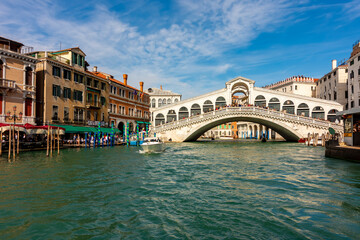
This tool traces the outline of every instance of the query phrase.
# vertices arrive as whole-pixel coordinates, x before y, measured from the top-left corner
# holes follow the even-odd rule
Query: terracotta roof
[[[119,81],[119,80],[109,77],[108,79],[112,82],[113,82],[126,87],[129,88],[139,91],[140,91],[140,90],[129,85],[125,85],[124,83]],[[90,73],[98,77],[105,79],[107,79],[107,77],[104,73],[100,72],[91,72],[87,71]]]

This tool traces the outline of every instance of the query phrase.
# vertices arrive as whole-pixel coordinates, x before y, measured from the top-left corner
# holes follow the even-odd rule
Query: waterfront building
[[[17,115],[22,118],[16,119],[16,123],[22,124],[26,123],[35,124],[36,77],[35,71],[37,60],[30,56],[23,54],[28,48],[21,43],[0,36],[0,122],[11,122],[15,121],[5,117],[10,114],[13,115],[15,109]]]
[[[130,132],[134,132],[137,130],[136,127],[139,123],[139,130],[145,130],[146,126],[150,121],[150,98],[148,94],[144,93],[143,88],[144,83],[140,81],[140,89],[130,86],[127,81],[128,75],[123,73],[123,82],[120,81],[114,78],[114,76],[99,71],[95,67],[92,73],[96,76],[110,81],[109,106],[109,118],[110,124],[117,128],[123,132],[125,124],[128,124]]]
[[[346,110],[348,106],[347,102],[348,94],[347,86],[348,76],[348,67],[346,62],[342,63],[337,66],[337,61],[332,59],[332,70],[319,79],[316,83],[317,88],[316,89],[316,97],[322,99],[330,100],[335,101],[343,105]]]
[[[56,51],[39,51],[28,53],[40,61],[37,63],[36,74],[38,80],[36,84],[37,91],[36,94],[37,98],[36,105],[36,122],[38,125],[49,124],[59,124],[85,126],[96,126],[100,123],[101,126],[108,126],[108,112],[109,80],[100,78],[87,70],[88,64],[85,59],[86,54],[78,47]]]
[[[309,77],[299,76],[294,76],[284,80],[265,86],[264,88],[272,90],[280,91],[286,93],[292,93],[301,95],[309,97],[316,97],[316,83],[319,79]]]
[[[151,110],[157,108],[162,107],[162,106],[174,103],[181,101],[182,95],[178,93],[175,93],[169,90],[163,90],[162,86],[161,85],[159,90],[159,88],[148,88],[145,92],[150,95],[151,109]]]
[[[349,59],[348,60],[348,84],[347,88],[348,94],[348,108],[345,109],[349,109],[356,108],[360,107],[360,42],[358,41],[353,45],[353,49],[352,51]]]

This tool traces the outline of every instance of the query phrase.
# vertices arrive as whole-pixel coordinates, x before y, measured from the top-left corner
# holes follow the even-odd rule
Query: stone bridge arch
[[[257,123],[262,125],[273,130],[281,135],[286,141],[297,142],[302,136],[300,132],[293,128],[281,122],[277,122],[272,119],[267,119],[263,117],[259,116],[227,116],[215,120],[210,122],[205,122],[195,128],[190,130],[184,141],[187,142],[195,141],[202,135],[207,131],[219,125],[224,124],[230,122],[236,122],[240,121]]]

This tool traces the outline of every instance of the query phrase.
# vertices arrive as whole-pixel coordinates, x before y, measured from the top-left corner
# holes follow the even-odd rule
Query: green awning
[[[61,127],[65,129],[65,133],[78,133],[76,134],[85,133],[98,133],[99,131],[99,129],[96,127],[87,127],[81,126],[63,125],[50,125],[52,126]],[[112,133],[112,129],[110,128],[101,128],[100,127],[100,132],[105,133]],[[113,133],[120,133],[120,130],[116,128],[114,128],[113,131]]]
[[[142,124],[140,123],[147,124],[151,125],[151,123],[149,122],[137,121],[135,122]]]

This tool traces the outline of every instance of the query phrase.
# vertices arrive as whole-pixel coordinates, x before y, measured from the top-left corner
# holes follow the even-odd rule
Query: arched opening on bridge
[[[323,119],[325,119],[325,114],[324,110],[321,106],[317,106],[313,108],[312,113],[312,118]]]
[[[167,123],[171,122],[176,121],[176,114],[175,110],[169,110],[167,114],[167,121],[166,121]]]
[[[302,116],[309,117],[309,108],[307,104],[303,103],[299,104],[299,105],[297,109],[297,115]]]
[[[240,91],[238,92],[233,93],[232,98],[232,105],[235,106],[245,105],[248,104],[248,96],[243,92]]]
[[[193,104],[191,107],[190,114],[191,116],[200,115],[201,113],[201,108],[199,104]]]
[[[210,100],[206,100],[203,105],[203,112],[205,113],[213,110],[214,108],[213,104]]]
[[[258,138],[258,129],[257,125],[254,125],[253,139],[254,138]]]
[[[157,126],[161,124],[164,124],[165,122],[165,118],[163,114],[160,113],[156,115],[155,120],[155,126]]]
[[[161,107],[162,105],[162,99],[158,99],[158,107]]]
[[[249,129],[250,133],[249,131],[248,135],[251,139],[253,135],[253,129],[251,125],[250,124]]]
[[[187,108],[185,107],[181,107],[179,110],[179,120],[186,118],[190,117],[189,116],[189,112]]]
[[[170,98],[167,99],[167,104],[171,104],[172,102]]]
[[[255,106],[264,107],[266,107],[266,100],[264,96],[260,95],[258,95],[255,99]]]
[[[274,97],[272,98],[271,98],[268,105],[269,109],[273,109],[279,111],[280,111],[280,102],[278,98]]]
[[[157,100],[153,99],[151,101],[151,107],[154,108],[156,107],[156,101]]]
[[[217,98],[215,104],[215,108],[221,108],[225,106],[226,106],[226,101],[224,97],[221,96]]]
[[[338,111],[339,110],[333,109],[331,109],[328,113],[327,120],[329,120],[331,122],[335,122],[337,119],[339,123],[339,120],[340,122],[341,116],[336,116],[336,115]]]
[[[282,108],[284,112],[285,111],[287,113],[291,114],[295,114],[295,108],[294,103],[290,100],[286,100],[288,101],[285,101]]]

